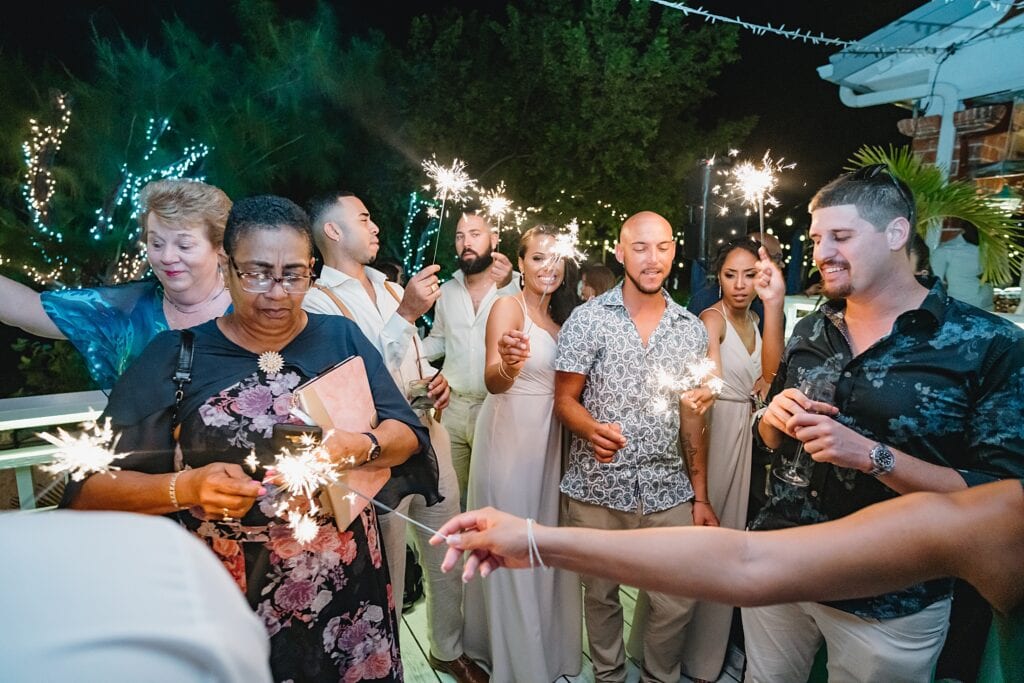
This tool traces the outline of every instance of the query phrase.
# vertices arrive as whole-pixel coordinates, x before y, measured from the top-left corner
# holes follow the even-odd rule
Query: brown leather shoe
[[[435,658],[432,654],[428,654],[428,664],[435,670],[451,675],[460,683],[489,683],[489,675],[474,661],[464,654],[454,661],[441,661]]]

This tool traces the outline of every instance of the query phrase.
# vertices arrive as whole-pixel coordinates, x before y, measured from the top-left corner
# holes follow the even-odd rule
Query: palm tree
[[[915,200],[917,217],[916,229],[923,238],[932,223],[953,216],[975,225],[979,235],[979,250],[983,281],[999,285],[1014,282],[1014,271],[1019,267],[1011,262],[1011,253],[1024,252],[1024,229],[995,202],[980,194],[972,184],[959,180],[948,180],[939,168],[926,164],[912,154],[908,146],[897,147],[864,146],[856,152],[850,160],[849,170],[875,164],[885,164],[893,176],[903,181],[912,191]]]

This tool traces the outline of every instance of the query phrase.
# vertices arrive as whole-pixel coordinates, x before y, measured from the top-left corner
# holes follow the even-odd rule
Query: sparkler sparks
[[[49,433],[36,433],[41,438],[58,448],[53,457],[55,462],[42,466],[46,471],[60,475],[68,475],[73,481],[81,481],[90,474],[105,473],[119,469],[111,463],[125,456],[129,453],[114,453],[120,435],[113,434],[109,417],[101,426],[95,422],[84,423],[82,432],[75,437],[59,427],[56,436]]]
[[[421,165],[428,178],[434,183],[435,197],[442,203],[438,217],[438,227],[433,256],[431,264],[436,263],[437,250],[440,240],[440,234],[445,214],[445,206],[448,200],[458,201],[476,186],[476,180],[469,177],[465,170],[465,162],[455,158],[450,166],[443,166],[438,163],[435,155],[429,160],[422,160]]]
[[[500,242],[502,230],[502,222],[506,214],[513,210],[513,203],[505,195],[505,184],[503,180],[493,189],[488,191],[480,190],[479,199],[487,216],[495,220],[497,233],[499,242]]]
[[[784,159],[772,160],[769,149],[764,155],[759,166],[749,161],[740,162],[725,174],[729,177],[724,192],[747,204],[754,210],[758,210],[761,243],[764,239],[764,227],[765,205],[777,207],[779,203],[771,193],[777,182],[778,176],[782,171],[796,167],[794,163],[785,164]],[[712,192],[718,195],[724,191],[717,185]]]

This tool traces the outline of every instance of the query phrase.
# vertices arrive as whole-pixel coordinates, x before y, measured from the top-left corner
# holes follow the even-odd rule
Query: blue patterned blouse
[[[162,288],[157,280],[144,280],[114,286],[43,292],[41,298],[43,309],[58,328],[84,357],[91,377],[102,390],[109,390],[133,360],[137,357],[156,334],[169,328],[162,306]]]

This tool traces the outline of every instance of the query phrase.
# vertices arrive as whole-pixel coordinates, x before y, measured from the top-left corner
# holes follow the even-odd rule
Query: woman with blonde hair
[[[85,358],[89,374],[101,389],[109,390],[120,375],[156,334],[167,329],[185,329],[222,315],[231,303],[218,264],[225,224],[232,203],[223,191],[205,183],[183,179],[166,179],[148,183],[139,195],[142,208],[138,218],[147,252],[146,257],[155,278],[112,286],[41,292],[0,275],[0,321],[41,337],[69,340]]]

